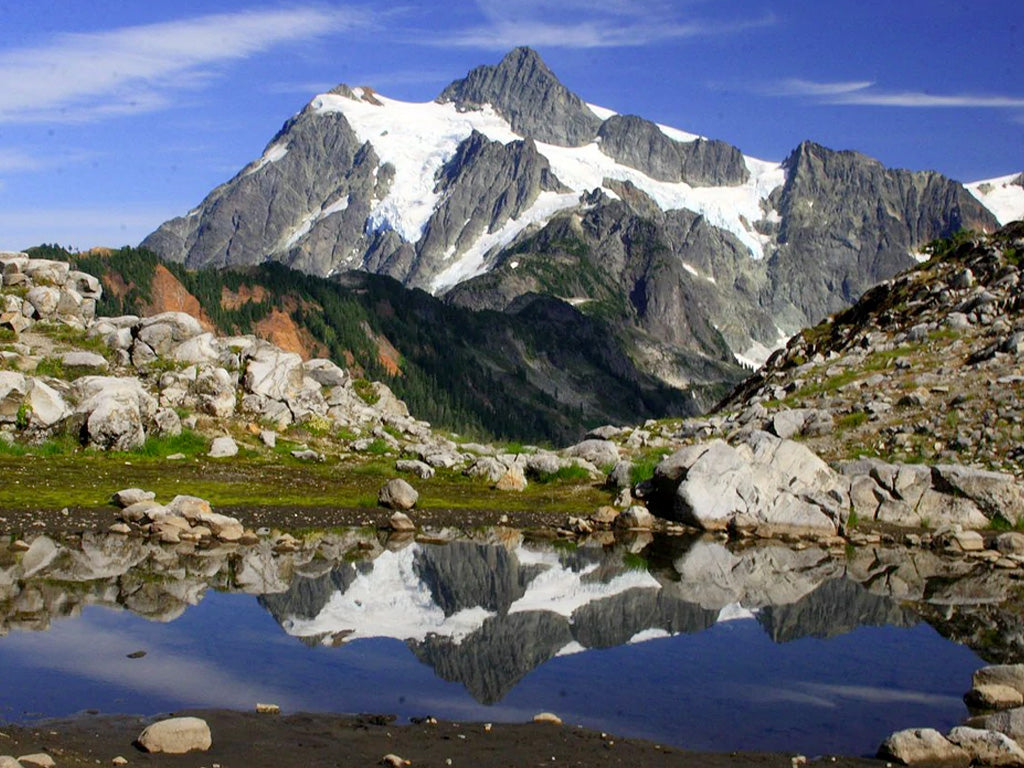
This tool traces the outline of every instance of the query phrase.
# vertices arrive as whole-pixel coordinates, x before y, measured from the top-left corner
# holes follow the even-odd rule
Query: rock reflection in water
[[[948,558],[920,550],[876,548],[837,553],[814,547],[799,549],[773,543],[735,548],[714,539],[602,537],[562,546],[528,540],[515,530],[495,529],[465,539],[440,533],[446,543],[380,538],[372,532],[354,530],[310,535],[295,552],[278,553],[269,540],[250,547],[176,548],[118,536],[86,535],[72,544],[37,536],[24,553],[0,543],[0,636],[16,629],[45,630],[55,618],[78,615],[88,605],[122,608],[160,623],[176,619],[211,590],[252,595],[286,633],[310,647],[345,645],[362,638],[390,638],[401,641],[441,679],[461,684],[477,702],[489,705],[505,700],[525,676],[550,661],[591,649],[639,648],[643,640],[702,633],[739,617],[777,643],[838,636],[862,626],[910,627],[925,617],[943,631],[981,645],[988,660],[1018,659],[1023,625],[1012,608],[1015,582],[1005,573],[983,562]],[[999,639],[979,628],[999,617]],[[325,663],[320,653],[305,664]],[[296,706],[321,706],[296,700]]]

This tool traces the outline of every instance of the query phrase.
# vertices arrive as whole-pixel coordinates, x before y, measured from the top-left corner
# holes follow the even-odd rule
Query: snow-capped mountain
[[[317,96],[272,139],[264,153],[185,216],[166,222],[141,244],[164,257],[196,267],[254,264],[272,259],[320,276],[356,269],[385,274],[468,307],[507,310],[525,293],[548,293],[607,320],[633,358],[674,386],[736,378],[735,361],[757,364],[789,334],[850,303],[869,286],[910,265],[920,244],[966,227],[989,230],[1011,209],[1008,194],[970,190],[936,173],[892,170],[865,156],[804,142],[782,164],[748,157],[730,145],[588,104],[564,87],[533,50],[520,47],[494,66],[481,66],[447,87],[434,102],[415,104],[388,99],[367,88],[340,87]]]

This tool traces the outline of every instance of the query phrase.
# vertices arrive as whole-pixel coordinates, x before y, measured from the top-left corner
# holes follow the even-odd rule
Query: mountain
[[[756,366],[790,334],[848,305],[870,286],[912,265],[922,244],[965,228],[993,231],[999,223],[983,203],[988,198],[934,172],[895,171],[864,155],[803,142],[782,164],[757,160],[726,144],[590,105],[561,84],[534,50],[519,47],[493,66],[480,66],[445,88],[434,102],[415,104],[388,99],[367,88],[341,86],[318,96],[285,124],[259,157],[185,216],[161,224],[141,245],[190,268],[255,265],[271,260],[323,277],[354,269],[386,275],[467,308],[505,311],[537,292],[561,299],[609,326],[609,342],[664,383],[677,387],[739,380],[737,361]]]

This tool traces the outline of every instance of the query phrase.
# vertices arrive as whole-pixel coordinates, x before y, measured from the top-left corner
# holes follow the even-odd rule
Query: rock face
[[[603,122],[598,133],[600,150],[619,162],[637,169],[657,180],[671,182],[685,182],[692,186],[731,186],[743,183],[750,177],[742,153],[724,142],[699,139],[689,142],[681,142],[667,136],[656,124],[633,115],[613,115]]]
[[[438,97],[439,102],[451,102],[464,111],[490,104],[508,121],[517,133],[542,141],[563,146],[579,146],[590,143],[598,132],[601,121],[578,97],[561,84],[536,53],[528,48],[517,48],[505,56],[497,66],[480,66],[471,71],[466,78],[452,82]]]
[[[138,743],[145,751],[152,753],[183,754],[193,751],[206,751],[212,746],[212,739],[209,727],[203,719],[192,717],[179,717],[156,722],[146,728],[139,736]]]

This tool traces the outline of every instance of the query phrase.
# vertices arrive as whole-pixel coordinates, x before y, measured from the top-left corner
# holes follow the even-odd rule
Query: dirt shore
[[[112,765],[112,759],[121,756],[131,765],[220,768],[304,768],[314,766],[378,766],[385,755],[393,754],[409,761],[408,765],[428,767],[471,766],[475,768],[567,765],[574,766],[672,766],[723,768],[730,766],[764,766],[768,768],[793,768],[793,754],[727,753],[696,753],[591,731],[567,725],[534,724],[463,724],[447,722],[401,725],[382,715],[342,716],[315,714],[270,715],[233,711],[217,710],[173,713],[201,717],[209,723],[214,742],[209,751],[177,755],[147,754],[133,745],[142,729],[156,718],[88,715],[25,726],[0,725],[0,755],[50,754],[58,766]],[[839,768],[876,768],[885,764],[873,760],[824,756],[809,761]]]

